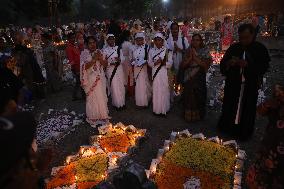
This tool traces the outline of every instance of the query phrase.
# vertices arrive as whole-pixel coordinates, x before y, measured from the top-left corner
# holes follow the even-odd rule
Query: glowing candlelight
[[[100,178],[105,179],[107,177],[107,173],[106,173],[100,176],[102,177]]]
[[[235,172],[234,179],[234,184],[237,185],[241,186],[242,174],[241,172]]]
[[[113,157],[115,158],[112,158],[112,164],[115,165],[117,164],[117,157]]]
[[[85,148],[83,147],[81,147],[80,152],[80,154],[83,154],[85,150]]]
[[[177,90],[178,94],[179,94],[181,90],[181,85],[179,83],[178,88],[178,92]]]
[[[167,151],[169,150],[170,140],[165,140],[164,145],[164,150]]]
[[[71,160],[71,157],[69,156],[67,156],[66,161],[67,164],[69,164]]]
[[[150,175],[150,170],[145,170],[147,178],[149,179]]]
[[[164,149],[160,149],[158,150],[157,159],[161,160],[165,150]]]
[[[155,174],[156,170],[159,160],[157,159],[153,159],[150,166],[150,172],[154,174]]]

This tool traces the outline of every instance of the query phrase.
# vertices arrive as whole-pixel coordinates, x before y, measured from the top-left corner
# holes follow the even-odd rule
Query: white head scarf
[[[154,39],[158,37],[164,40],[164,35],[161,33],[159,32],[154,35]]]
[[[106,40],[108,40],[108,38],[112,37],[116,37],[112,34],[108,34],[106,37]]]
[[[111,37],[114,37],[115,38],[114,34],[107,34],[105,41],[104,47],[103,48],[109,47],[108,42],[107,44],[107,40]]]
[[[145,34],[143,32],[139,32],[135,34],[135,39],[140,38],[144,38],[145,40]]]

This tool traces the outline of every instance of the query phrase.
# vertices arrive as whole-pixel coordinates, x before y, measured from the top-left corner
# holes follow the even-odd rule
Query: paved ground
[[[132,124],[139,128],[148,129],[149,137],[136,155],[131,158],[148,169],[151,162],[151,159],[155,157],[158,149],[162,146],[164,140],[169,138],[171,131],[177,131],[187,129],[192,133],[203,133],[208,137],[215,136],[219,136],[225,140],[231,139],[217,132],[216,126],[220,113],[209,109],[206,119],[200,122],[190,124],[184,121],[182,114],[182,104],[176,101],[166,118],[157,117],[152,114],[152,108],[140,110],[136,109],[133,98],[127,98],[127,106],[126,110],[118,112],[112,109],[110,110],[111,120],[112,123],[122,122],[125,124]],[[89,137],[97,133],[97,129],[95,129],[86,124],[82,124],[73,132],[66,136],[54,147],[56,155],[50,167],[62,165],[67,155],[77,152],[80,145],[88,144]],[[58,109],[68,108],[69,110],[73,110],[80,114],[85,112],[85,101],[71,102],[71,86],[66,86],[62,91],[57,94],[50,95],[46,102],[43,103],[36,108],[36,112],[47,112],[49,108]],[[263,134],[267,122],[265,118],[260,118],[258,117],[256,121],[256,131],[254,136],[251,140],[244,143],[239,143],[242,149],[246,151],[248,156],[247,165],[252,161]],[[273,56],[271,71],[266,77],[269,86],[275,83],[280,82],[284,83],[284,61],[283,56]],[[266,92],[270,93],[270,90]]]

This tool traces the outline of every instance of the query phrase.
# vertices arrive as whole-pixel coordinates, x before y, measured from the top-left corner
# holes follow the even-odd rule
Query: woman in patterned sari
[[[208,69],[212,62],[212,58],[208,49],[204,46],[202,38],[200,34],[194,34],[192,37],[192,44],[191,48],[187,54],[185,60],[182,62],[181,67],[184,71],[184,85],[183,102],[185,110],[184,114],[186,121],[192,122],[201,120],[205,117],[206,111],[207,88],[206,87],[206,73]]]
[[[258,113],[263,116],[267,116],[269,121],[260,149],[256,155],[254,163],[250,167],[247,175],[246,182],[249,189],[284,189],[284,184],[283,180],[284,176],[284,87],[276,84],[274,91],[274,98],[269,100],[261,104],[258,108]]]

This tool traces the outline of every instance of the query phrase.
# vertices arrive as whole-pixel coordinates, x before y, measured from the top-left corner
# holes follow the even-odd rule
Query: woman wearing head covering
[[[133,60],[132,64],[134,67],[134,72],[135,92],[135,101],[137,106],[140,107],[146,107],[148,106],[151,95],[149,77],[148,79],[147,65],[149,46],[145,44],[145,34],[143,33],[137,33],[135,36],[135,44],[133,51]]]
[[[195,34],[192,38],[192,44],[191,48],[187,54],[185,60],[182,62],[181,67],[184,71],[184,90],[183,97],[185,110],[184,115],[186,120],[191,122],[192,121],[198,121],[204,118],[206,111],[206,100],[207,96],[206,81],[206,73],[209,67],[212,62],[212,59],[208,49],[204,47],[203,40],[200,34]]]
[[[148,63],[151,68],[152,66],[152,70],[153,92],[153,110],[154,114],[162,115],[166,115],[167,113],[170,109],[170,91],[168,77],[168,69],[170,69],[173,63],[172,56],[172,52],[168,50],[167,49],[164,44],[164,37],[162,33],[157,33],[154,37],[154,46],[151,50],[150,48],[149,54]]]
[[[108,34],[106,40],[107,43],[105,48],[103,50],[103,55],[104,59],[107,63],[107,66],[106,75],[107,73],[109,91],[111,95],[112,100],[112,104],[115,108],[120,109],[124,107],[125,105],[125,89],[124,84],[125,82],[123,70],[121,63],[123,59],[122,49],[115,45],[115,36],[112,34]]]
[[[102,53],[97,49],[96,45],[96,41],[94,37],[87,37],[87,48],[82,52],[80,56],[81,68],[81,84],[86,94],[86,110],[87,120],[91,125],[95,125],[100,123],[109,119],[108,113],[109,113],[107,105],[108,98],[106,92],[106,80],[104,70],[107,64],[103,59]]]

